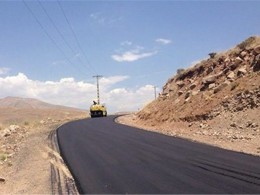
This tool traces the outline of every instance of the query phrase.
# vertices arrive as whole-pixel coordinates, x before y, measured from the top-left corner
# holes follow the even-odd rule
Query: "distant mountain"
[[[12,97],[5,97],[7,98],[0,99],[0,108],[8,108],[25,109],[66,109],[81,110],[79,109],[63,106],[50,104],[36,99],[30,98]]]
[[[11,97],[7,97],[0,100],[0,131],[2,126],[7,126],[11,124],[15,124],[22,125],[26,122],[27,124],[36,125],[40,123],[40,121],[59,121],[80,118],[88,117],[88,111],[80,109],[69,107],[57,105],[53,105],[39,100],[30,98]]]

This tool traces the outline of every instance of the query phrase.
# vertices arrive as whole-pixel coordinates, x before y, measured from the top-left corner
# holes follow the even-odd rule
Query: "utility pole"
[[[154,87],[154,91],[155,101],[157,97],[156,86],[152,86]]]
[[[96,78],[97,82],[97,100],[98,102],[96,103],[100,104],[100,100],[99,91],[99,79],[103,77],[102,75],[96,75],[92,77]]]

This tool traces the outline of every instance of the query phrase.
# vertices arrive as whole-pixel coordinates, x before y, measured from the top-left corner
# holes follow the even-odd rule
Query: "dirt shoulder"
[[[163,124],[149,123],[139,119],[136,114],[127,115],[117,118],[117,122],[130,126],[133,126],[144,130],[151,131],[164,134],[170,136],[184,138],[189,140],[207,144],[226,149],[249,154],[260,156],[260,130],[258,126],[255,127],[250,124],[248,122],[248,127],[239,126],[239,122],[243,123],[243,117],[245,113],[241,114],[240,112],[241,116],[229,116],[223,117],[219,116],[210,121],[207,121],[207,123],[200,122],[196,122],[190,123],[180,121],[178,122],[166,122]],[[259,110],[250,111],[251,115],[255,117],[256,120],[258,120],[259,114]],[[230,125],[231,118],[237,119]]]
[[[61,125],[72,120],[83,118],[83,116],[79,116],[68,119],[56,121],[54,120],[42,120],[36,125],[31,126],[29,125],[24,126],[12,125],[8,128],[14,127],[13,131],[3,136],[0,141],[1,145],[0,153],[1,157],[0,162],[0,176],[1,180],[0,182],[1,194],[40,194],[65,193],[58,189],[54,189],[53,182],[58,182],[55,177],[55,173],[58,174],[60,180],[64,179],[72,181],[73,180],[67,168],[58,152],[53,149],[50,143],[50,136],[54,130],[55,130]],[[64,187],[65,183],[60,182],[58,188]],[[3,129],[0,133],[3,133]]]

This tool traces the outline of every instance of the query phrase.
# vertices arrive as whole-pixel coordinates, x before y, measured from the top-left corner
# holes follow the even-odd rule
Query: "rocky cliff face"
[[[251,37],[241,43],[234,48],[226,52],[220,53],[209,53],[210,57],[206,60],[204,60],[192,67],[185,70],[178,70],[176,75],[168,80],[164,86],[159,98],[148,105],[136,115],[138,119],[147,123],[158,125],[166,123],[180,122],[187,122],[191,127],[196,121],[202,126],[210,126],[213,119],[218,118],[220,123],[226,121],[221,127],[233,126],[248,127],[252,126],[257,129],[260,124],[260,112],[259,108],[260,104],[260,36]]]

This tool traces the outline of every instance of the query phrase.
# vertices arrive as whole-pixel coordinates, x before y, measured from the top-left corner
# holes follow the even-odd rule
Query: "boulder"
[[[217,60],[218,62],[218,64],[222,64],[224,61],[224,56],[222,56]]]
[[[240,57],[236,57],[235,60],[235,64],[239,64],[243,62],[243,61]]]
[[[232,61],[234,62],[230,64],[230,68],[231,70],[235,70],[243,61],[240,57],[236,57],[234,61]]]
[[[16,130],[20,129],[20,126],[16,125],[10,125],[9,128],[11,132],[15,132]]]
[[[229,85],[227,84],[229,83],[226,82],[222,83],[214,89],[214,93],[217,93],[223,89],[227,86]]]
[[[182,81],[177,81],[176,84],[179,88],[181,88],[186,84]]]
[[[246,51],[242,51],[240,54],[240,55],[243,59],[247,54],[247,52]]]
[[[216,86],[216,84],[215,83],[211,83],[208,88],[211,89],[215,88]]]
[[[251,59],[250,56],[245,56],[244,59],[246,62],[250,62]]]
[[[207,130],[203,130],[205,131],[202,131],[202,135],[208,136],[209,135],[210,135],[208,131]],[[206,127],[201,127],[204,128]]]
[[[227,75],[226,74],[231,70],[229,69],[231,68],[227,67],[223,70],[223,74]]]
[[[257,125],[259,124],[253,123],[251,124],[251,128],[255,128],[259,126]]]
[[[218,76],[219,75],[211,75],[207,77],[202,80],[202,83],[208,85],[206,84],[214,83],[216,80]]]
[[[196,84],[198,83],[194,82],[188,87],[192,90],[198,85]]]
[[[254,123],[253,122],[249,120],[246,124],[246,127],[252,127],[250,126]]]
[[[237,127],[236,123],[234,122],[229,125],[232,127]]]
[[[170,83],[169,85],[168,83],[167,89],[170,91],[168,92],[175,91],[177,90],[177,85],[176,87],[175,83]]]
[[[6,181],[5,178],[1,177],[0,178],[0,182],[3,183]]]
[[[231,61],[231,59],[229,58],[227,58],[223,61],[226,63],[230,63]]]
[[[260,54],[256,56],[253,63],[253,71],[255,72],[260,70]]]
[[[260,54],[260,45],[259,45],[255,47],[254,51],[258,54]]]
[[[189,90],[185,95],[185,99],[188,99],[190,97],[191,93]]]
[[[12,132],[11,131],[9,128],[5,128],[5,129],[1,131],[0,136],[1,137],[6,137],[10,136]]]
[[[185,99],[185,102],[188,102],[191,98],[192,97],[187,97],[189,98]]]
[[[177,98],[174,102],[176,104],[180,102],[180,99]]]
[[[194,96],[198,94],[199,93],[198,89],[197,91],[192,91],[191,95]]]
[[[41,120],[40,123],[41,124],[45,124],[47,122],[45,120]]]
[[[238,68],[237,76],[245,75],[247,72],[246,68],[244,67],[239,69]]]
[[[214,69],[213,66],[211,66],[207,69],[206,73],[209,74],[212,72],[213,72]]]
[[[178,96],[180,96],[185,92],[182,91],[178,91]]]
[[[187,80],[189,83],[193,83],[195,81],[193,79],[189,79]]]
[[[235,73],[233,71],[229,73],[227,77],[228,79],[233,80],[235,77]]]
[[[201,89],[200,87],[200,91],[204,91],[208,88],[208,84],[202,84]]]

